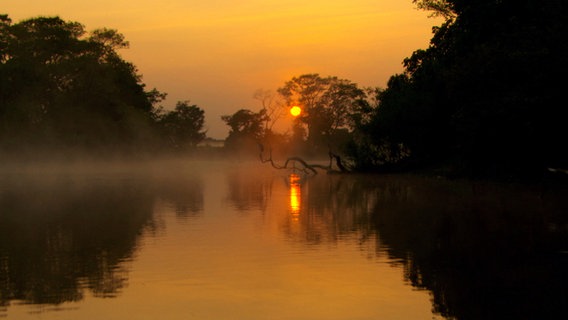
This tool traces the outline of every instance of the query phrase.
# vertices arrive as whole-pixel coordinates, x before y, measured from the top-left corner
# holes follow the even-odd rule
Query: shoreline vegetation
[[[274,91],[259,90],[254,95],[260,106],[240,109],[221,118],[230,129],[224,141],[208,138],[204,125],[206,108],[179,100],[173,110],[167,110],[161,105],[167,93],[147,88],[138,69],[118,53],[130,45],[118,31],[104,28],[87,32],[82,24],[55,17],[37,17],[14,23],[7,14],[0,14],[0,163],[121,159],[143,159],[174,157],[225,159],[258,159],[259,144],[265,149],[258,165],[269,163],[276,168],[288,167],[285,159],[307,165],[307,171],[316,170],[309,159],[330,159],[330,164],[323,169],[328,172],[393,173],[411,172],[460,178],[517,181],[568,180],[568,149],[564,148],[568,130],[563,116],[564,82],[557,77],[568,72],[566,33],[567,3],[557,0],[484,0],[475,2],[456,0],[413,0],[418,8],[444,18],[442,25],[433,27],[429,48],[419,49],[403,60],[404,72],[391,76],[385,88],[362,88],[349,80],[315,73],[296,76]],[[294,120],[291,132],[280,133],[273,130],[274,125],[294,105],[302,111]]]

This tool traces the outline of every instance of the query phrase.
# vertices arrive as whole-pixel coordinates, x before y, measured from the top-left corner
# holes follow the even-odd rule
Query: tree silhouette
[[[240,109],[232,115],[225,115],[220,118],[230,127],[229,134],[225,142],[226,147],[233,150],[246,150],[256,153],[258,149],[258,145],[263,137],[264,133],[264,124],[267,118],[265,109],[262,110],[256,113],[247,109]]]
[[[404,60],[405,72],[392,77],[380,98],[380,106],[374,114],[372,124],[364,129],[368,137],[364,142],[370,144],[368,150],[376,150],[375,158],[381,158],[380,151],[383,146],[406,146],[411,153],[403,159],[395,159],[400,165],[411,164],[415,167],[444,167],[455,173],[499,177],[541,176],[546,167],[568,167],[568,158],[565,148],[559,148],[568,133],[562,117],[562,108],[557,101],[561,101],[562,83],[555,75],[564,73],[566,66],[566,44],[561,35],[566,33],[565,16],[568,10],[564,2],[552,0],[498,1],[494,0],[472,1],[447,0],[443,1],[415,1],[419,7],[446,17],[446,21],[435,29],[428,49],[415,51],[412,56]]]
[[[305,74],[288,80],[278,91],[288,105],[300,105],[304,112],[299,117],[299,121],[307,127],[307,140],[311,147],[327,150],[330,144],[342,146],[339,141],[348,140],[346,133],[354,129],[361,114],[367,110],[366,93],[351,81],[334,77],[321,77],[317,74]]]
[[[155,141],[156,133],[152,113],[160,93],[155,90],[147,91],[134,65],[122,59],[117,51],[129,46],[122,35],[115,30],[101,29],[88,33],[80,23],[65,21],[58,17],[37,17],[13,24],[6,14],[0,20],[0,146],[9,152],[30,147],[80,147],[87,150],[112,146],[122,148],[136,148]]]
[[[168,139],[172,144],[175,149],[182,150],[188,148],[194,147],[205,138],[206,133],[203,130],[205,117],[204,116],[204,111],[195,105],[190,105],[188,101],[181,101],[176,104],[175,110],[168,112],[162,116],[159,122],[163,127]]]

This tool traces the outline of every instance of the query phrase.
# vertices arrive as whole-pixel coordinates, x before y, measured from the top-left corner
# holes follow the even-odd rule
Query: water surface
[[[2,169],[0,176],[0,316],[9,319],[444,319],[552,319],[567,315],[568,226],[566,190],[555,188],[457,181],[401,175],[396,176],[328,175],[306,176],[298,172],[276,171],[256,163],[172,162],[151,164],[42,166]]]

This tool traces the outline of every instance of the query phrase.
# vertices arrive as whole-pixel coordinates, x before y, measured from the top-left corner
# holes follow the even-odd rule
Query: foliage
[[[443,16],[447,21],[456,17],[456,13],[452,2],[445,0],[413,0],[413,2],[417,4],[417,8],[424,10],[428,10],[432,11],[431,17]]]
[[[306,74],[293,78],[278,89],[278,93],[282,95],[288,106],[298,105],[304,110],[299,117],[299,122],[295,125],[304,124],[307,128],[307,141],[314,148],[323,147],[326,151],[329,145],[335,144],[345,131],[352,131],[359,125],[363,118],[362,114],[369,111],[369,106],[366,99],[366,93],[351,81],[334,77],[322,77],[317,74]],[[301,128],[296,127],[294,131],[301,132]]]
[[[547,167],[568,167],[568,158],[563,144],[568,133],[562,117],[563,108],[557,101],[562,101],[563,83],[557,76],[565,73],[567,64],[567,46],[562,37],[566,32],[567,4],[556,0],[535,1],[490,0],[476,1],[449,0],[445,1],[415,1],[420,8],[432,9],[447,19],[440,27],[436,27],[429,48],[415,51],[412,56],[404,60],[405,72],[392,77],[380,98],[380,106],[373,115],[371,124],[364,128],[366,141],[371,141],[372,149],[378,149],[385,140],[388,145],[406,145],[411,153],[405,160],[419,166],[449,164],[456,170],[459,166],[463,172],[475,175],[512,176],[539,174]]]
[[[178,147],[183,144],[195,145],[203,136],[203,111],[184,102],[179,104],[173,112],[163,115],[157,106],[167,96],[155,89],[147,91],[135,66],[121,58],[117,50],[129,47],[123,35],[114,30],[103,28],[88,33],[80,23],[65,21],[58,17],[37,17],[14,24],[7,15],[0,15],[0,148],[11,152],[40,147],[48,149],[59,147],[64,149],[77,148],[91,152],[98,149],[111,150],[146,150],[164,142],[159,132],[167,132],[166,137]]]
[[[62,144],[71,146],[128,143],[134,143],[143,138],[141,129],[150,129],[149,117],[152,106],[133,65],[121,59],[116,50],[129,44],[114,30],[97,30],[87,37],[83,26],[75,22],[66,22],[57,17],[39,17],[11,25],[7,19],[1,30],[3,42],[0,69],[2,84],[0,88],[0,120],[2,124],[0,135],[5,146],[12,147],[22,144]]]
[[[174,110],[169,112],[161,117],[160,122],[165,131],[167,138],[175,149],[179,150],[183,150],[189,147],[194,147],[205,138],[206,134],[203,130],[205,117],[204,116],[204,111],[195,105],[190,105],[188,101],[178,101]]]
[[[220,118],[231,128],[229,134],[225,142],[225,146],[233,150],[238,149],[242,150],[246,149],[255,150],[259,150],[257,145],[265,134],[264,125],[265,121],[267,121],[266,110],[264,109],[259,112],[253,112],[247,109],[240,109],[232,115],[225,115]]]

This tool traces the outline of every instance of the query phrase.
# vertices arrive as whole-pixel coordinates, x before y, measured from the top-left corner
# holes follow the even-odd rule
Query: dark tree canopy
[[[299,105],[303,110],[295,129],[300,130],[299,125],[303,124],[307,129],[307,142],[314,148],[323,147],[326,151],[330,144],[334,144],[340,140],[344,140],[347,133],[351,132],[359,125],[362,118],[361,114],[366,112],[368,108],[366,92],[351,81],[334,77],[322,77],[317,74],[305,74],[294,78],[284,84],[285,85],[277,90],[289,106]]]
[[[170,142],[177,149],[183,150],[189,148],[194,147],[205,138],[206,134],[203,130],[204,122],[205,118],[204,111],[195,105],[190,105],[188,101],[181,101],[176,104],[175,110],[172,111],[165,114],[160,121]]]
[[[259,112],[254,112],[247,109],[241,109],[231,115],[225,115],[220,118],[230,127],[229,135],[226,140],[225,145],[227,148],[235,150],[254,150],[256,154],[258,149],[258,145],[265,133],[264,128],[264,124],[266,120],[266,111],[264,109]]]
[[[93,150],[98,148],[119,150],[134,149],[146,149],[154,145],[163,144],[160,126],[166,123],[169,140],[174,139],[176,144],[187,143],[194,145],[203,138],[203,111],[196,107],[182,103],[160,123],[156,107],[166,96],[155,89],[147,91],[135,66],[121,58],[117,50],[128,47],[128,42],[115,30],[105,28],[87,32],[80,23],[65,21],[58,17],[37,17],[13,24],[7,15],[1,15],[0,20],[0,147],[7,151],[41,147],[51,150],[55,147]]]
[[[2,124],[0,135],[5,146],[10,147],[33,144],[93,145],[123,143],[131,143],[142,138],[138,129],[145,126],[149,128],[149,117],[152,106],[133,65],[121,59],[115,49],[128,46],[121,35],[111,30],[100,30],[87,37],[83,26],[75,22],[67,22],[57,17],[38,17],[15,24],[5,23],[1,30],[4,41],[0,71],[2,82],[0,89],[0,120]]]
[[[498,0],[464,1],[460,0],[432,1],[415,1],[419,6],[447,18],[440,27],[436,27],[429,48],[417,51],[404,61],[405,73],[391,77],[386,89],[380,96],[380,106],[374,114],[372,124],[365,128],[371,144],[369,150],[378,150],[389,145],[402,146],[409,149],[409,154],[401,163],[417,165],[445,165],[467,174],[501,176],[537,175],[547,167],[568,167],[568,158],[564,146],[568,133],[563,116],[562,95],[565,84],[561,75],[567,72],[567,43],[564,39],[566,32],[567,5],[565,1],[553,0]]]

